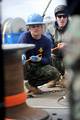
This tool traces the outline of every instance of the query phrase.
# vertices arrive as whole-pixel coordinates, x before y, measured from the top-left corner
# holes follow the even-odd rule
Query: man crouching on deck
[[[43,35],[43,27],[45,23],[43,21],[43,17],[41,15],[37,14],[33,14],[29,16],[27,20],[27,26],[29,27],[29,31],[22,33],[22,34],[19,39],[19,43],[35,44],[35,48],[28,51],[27,50],[25,54],[26,56],[26,61],[24,65],[24,79],[29,81],[28,82],[30,87],[29,88],[29,92],[33,92],[35,94],[39,94],[43,92],[37,87],[39,86],[49,82],[50,81],[55,81],[59,80],[60,76],[60,74],[56,68],[52,66],[51,65],[51,42],[47,37]]]

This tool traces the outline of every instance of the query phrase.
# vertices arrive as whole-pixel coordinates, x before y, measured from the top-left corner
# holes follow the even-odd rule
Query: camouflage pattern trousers
[[[62,75],[66,74],[65,73],[65,66],[64,62],[62,58],[58,58],[55,54],[55,57],[53,53],[52,56],[52,66],[54,66],[57,70],[58,68],[58,70],[61,74]]]
[[[43,65],[39,63],[29,63],[31,64],[27,63],[24,65],[24,79],[27,80],[28,80],[29,84],[35,87],[42,85],[52,80],[56,80],[55,81],[59,80],[60,76],[60,74],[58,70],[54,67],[50,65]]]

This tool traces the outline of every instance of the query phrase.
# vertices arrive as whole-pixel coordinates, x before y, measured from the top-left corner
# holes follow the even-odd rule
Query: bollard
[[[4,80],[5,84],[4,89],[5,89],[4,104],[6,111],[5,117],[9,119],[22,120],[51,120],[50,116],[49,115],[46,111],[36,108],[31,107],[27,105],[26,100],[27,100],[27,96],[24,91],[24,82],[22,63],[21,58],[22,50],[25,49],[27,50],[32,48],[34,47],[33,45],[25,44],[26,45],[22,44],[12,44],[14,45],[7,44],[9,45],[4,45],[2,46],[3,50],[3,59],[4,67],[3,65],[4,69]]]

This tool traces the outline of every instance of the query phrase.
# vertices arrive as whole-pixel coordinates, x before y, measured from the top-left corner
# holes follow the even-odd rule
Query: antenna
[[[43,13],[42,17],[44,17],[47,10],[52,0],[50,0],[47,5]]]

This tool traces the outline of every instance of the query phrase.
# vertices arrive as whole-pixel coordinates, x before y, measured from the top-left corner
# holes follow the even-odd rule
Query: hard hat
[[[28,17],[26,25],[30,25],[41,24],[45,24],[45,22],[43,22],[43,17],[41,15],[34,13],[36,14],[33,14]]]
[[[68,10],[66,5],[59,5],[55,8],[54,12],[55,16],[59,13],[62,13],[68,15]]]

